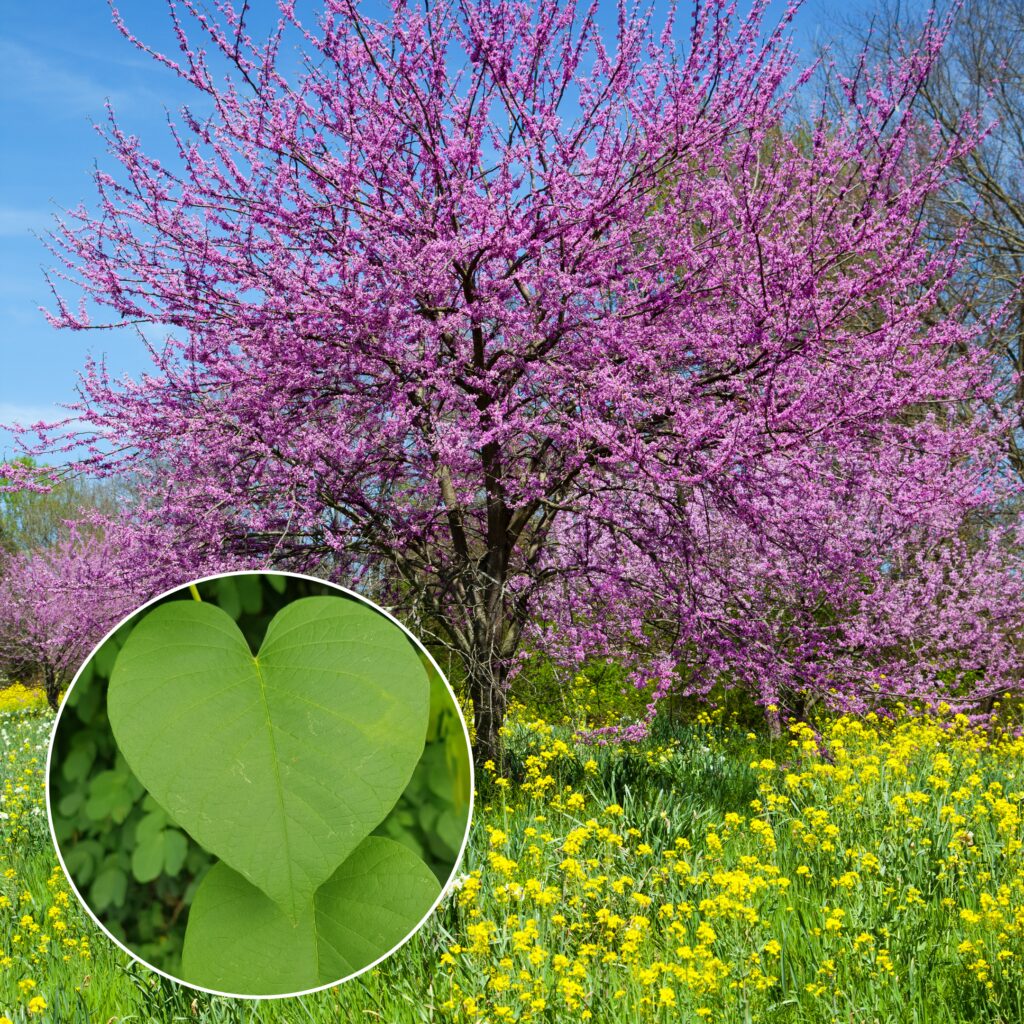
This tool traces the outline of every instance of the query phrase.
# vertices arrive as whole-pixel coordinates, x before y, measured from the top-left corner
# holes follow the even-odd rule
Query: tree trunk
[[[485,762],[490,761],[500,770],[503,762],[503,752],[500,733],[507,712],[508,698],[503,669],[499,664],[484,663],[473,666],[468,677],[469,691],[473,706],[473,716],[475,733],[474,752],[474,761],[477,767],[482,767]]]
[[[58,674],[52,666],[44,666],[44,684],[47,701],[50,707],[56,711],[59,705],[60,689],[60,679]]]

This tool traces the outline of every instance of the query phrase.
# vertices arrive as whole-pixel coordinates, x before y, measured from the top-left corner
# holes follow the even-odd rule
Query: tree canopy
[[[961,699],[968,666],[958,645],[920,640],[921,665],[908,677],[906,651],[883,637],[923,578],[946,614],[987,616],[992,588],[1006,581],[998,538],[987,574],[967,581],[976,603],[954,597],[948,573],[910,573],[911,564],[942,566],[965,519],[1001,500],[1003,431],[992,362],[969,321],[937,303],[958,264],[957,242],[937,247],[925,236],[921,210],[979,134],[968,118],[953,135],[936,132],[914,109],[946,31],[932,22],[899,58],[839,79],[844,108],[792,132],[791,114],[810,77],[797,69],[786,36],[793,8],[769,25],[763,0],[741,18],[724,0],[705,0],[658,23],[652,7],[622,3],[613,29],[573,0],[393,2],[378,19],[348,0],[329,0],[309,24],[283,1],[279,26],[265,42],[248,35],[246,6],[221,5],[217,17],[187,0],[172,6],[180,52],[156,54],[122,25],[125,35],[195,89],[201,102],[171,126],[179,160],[159,163],[111,117],[105,135],[118,172],[97,172],[98,205],[65,217],[52,243],[62,265],[54,323],[75,330],[130,323],[169,328],[150,375],[124,384],[89,366],[77,415],[92,429],[87,467],[105,473],[138,472],[146,499],[122,526],[146,573],[162,551],[168,575],[215,564],[292,566],[375,583],[465,666],[481,757],[496,751],[510,681],[527,642],[566,660],[602,653],[626,659],[655,697],[681,685],[701,693],[723,677],[750,686],[768,708],[801,691],[839,700],[921,691]],[[985,663],[993,692],[1012,682],[1006,657]]]

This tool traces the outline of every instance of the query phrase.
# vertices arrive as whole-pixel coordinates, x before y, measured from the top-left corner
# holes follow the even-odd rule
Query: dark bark
[[[52,666],[44,666],[44,685],[47,701],[49,705],[53,710],[57,710],[59,704],[61,679],[59,675]]]
[[[486,663],[474,666],[468,677],[469,691],[472,702],[475,734],[474,749],[474,761],[478,768],[486,762],[491,760],[500,771],[503,759],[503,746],[501,740],[501,729],[505,720],[508,704],[508,695],[504,677],[504,671],[500,664]]]

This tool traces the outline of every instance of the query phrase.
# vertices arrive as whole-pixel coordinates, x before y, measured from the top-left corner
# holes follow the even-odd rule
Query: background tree
[[[8,474],[0,478],[0,669],[6,677],[41,678],[49,701],[55,707],[58,694],[107,625],[128,608],[124,604],[127,595],[138,594],[143,577],[136,568],[128,578],[114,576],[112,545],[103,542],[105,526],[132,497],[131,482],[119,477],[95,478],[67,467],[40,465],[26,456],[8,467]]]
[[[1006,435],[1008,458],[1017,475],[1024,475],[1024,195],[1024,6],[1015,0],[956,0],[944,4],[952,18],[948,39],[913,101],[923,117],[933,122],[946,141],[960,136],[965,116],[977,117],[985,132],[977,145],[955,156],[947,183],[925,204],[929,235],[936,246],[948,245],[968,227],[962,262],[942,299],[936,315],[948,315],[957,308],[976,321],[1000,366],[1001,384],[999,398],[1015,425]],[[913,46],[920,35],[925,15],[917,5],[887,1],[873,6],[868,29],[862,19],[847,24],[848,50],[866,50],[877,59],[891,59]],[[857,58],[845,57],[849,65]]]
[[[55,466],[41,466],[28,456],[15,461],[8,476],[0,476],[0,547],[9,554],[48,548],[68,537],[72,524],[91,514],[110,516],[126,503],[131,493],[130,486],[123,480],[93,478]]]
[[[864,565],[883,565],[892,535],[872,531],[881,505],[925,535],[954,532],[964,515],[997,497],[987,473],[1002,425],[996,417],[961,415],[996,394],[991,365],[975,346],[974,329],[935,310],[957,265],[955,249],[936,248],[922,232],[920,211],[975,142],[970,127],[943,143],[913,113],[944,36],[933,24],[899,60],[841,82],[845,108],[797,140],[784,131],[795,97],[805,85],[784,40],[791,9],[773,29],[759,0],[745,19],[717,0],[695,4],[691,21],[655,26],[651,10],[623,4],[614,32],[602,34],[596,8],[549,0],[535,8],[494,0],[394,6],[377,22],[346,0],[329,0],[316,24],[302,24],[289,3],[267,43],[251,40],[244,7],[222,6],[216,19],[188,0],[172,8],[181,54],[154,56],[198,91],[208,115],[185,109],[174,132],[181,160],[172,168],[151,159],[111,119],[106,136],[120,173],[98,173],[99,211],[68,216],[54,242],[66,284],[124,322],[175,328],[143,381],[121,386],[89,366],[78,412],[92,428],[90,470],[140,473],[146,502],[125,527],[152,539],[171,571],[226,562],[312,567],[350,582],[370,579],[461,661],[471,696],[480,758],[496,756],[508,689],[528,629],[562,625],[554,640],[568,656],[637,650],[636,678],[671,687],[682,655],[741,668],[736,678],[756,678],[765,661],[742,633],[718,652],[722,609],[743,607],[742,581],[759,568],[798,566],[809,579],[857,580]],[[103,326],[62,297],[52,321],[71,330]],[[846,536],[834,532],[861,492],[875,501]],[[830,685],[805,657],[793,669],[807,687]],[[300,66],[282,56],[294,38],[305,53]],[[781,591],[800,582],[778,569]]]
[[[113,555],[107,542],[86,532],[79,536],[74,531],[51,547],[17,553],[9,559],[6,573],[0,581],[0,663],[10,670],[40,672],[49,704],[56,709],[60,694],[86,656],[107,630],[140,601],[140,594],[123,578],[115,588],[97,587],[97,581],[108,574]]]

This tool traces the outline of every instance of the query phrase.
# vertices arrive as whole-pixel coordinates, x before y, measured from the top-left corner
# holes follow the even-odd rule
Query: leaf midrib
[[[273,768],[275,788],[281,816],[284,848],[286,855],[288,887],[290,895],[288,914],[293,922],[297,922],[299,917],[294,897],[294,887],[293,868],[288,829],[288,818],[285,806],[284,795],[274,729],[264,679],[260,668],[258,655],[253,655],[252,660],[259,686],[262,703],[265,711]]]

